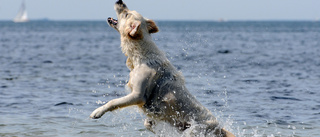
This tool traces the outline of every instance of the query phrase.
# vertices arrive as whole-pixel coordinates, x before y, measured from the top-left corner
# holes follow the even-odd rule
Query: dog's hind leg
[[[148,118],[146,118],[144,122],[144,126],[147,127],[145,128],[154,133],[155,133],[153,129],[156,123],[155,121]]]

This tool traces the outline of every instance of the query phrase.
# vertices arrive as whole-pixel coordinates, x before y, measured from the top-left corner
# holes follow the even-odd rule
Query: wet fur
[[[144,125],[151,131],[153,131],[153,127],[160,121],[168,122],[182,132],[183,131],[191,126],[192,120],[203,127],[199,127],[199,131],[203,131],[203,134],[207,136],[214,134],[218,136],[233,136],[231,133],[220,127],[216,119],[209,110],[199,103],[190,93],[185,86],[185,82],[181,72],[177,71],[169,61],[163,52],[159,50],[155,43],[152,41],[151,34],[159,31],[154,21],[145,18],[135,11],[130,11],[122,1],[118,1],[115,5],[115,9],[119,20],[116,26],[113,19],[108,24],[120,33],[121,39],[121,48],[123,52],[127,57],[126,65],[130,70],[130,78],[127,86],[131,89],[131,93],[126,96],[116,99],[110,101],[106,104],[96,109],[90,116],[92,118],[100,118],[105,112],[112,111],[116,109],[133,105],[137,105],[148,117],[145,121]]]

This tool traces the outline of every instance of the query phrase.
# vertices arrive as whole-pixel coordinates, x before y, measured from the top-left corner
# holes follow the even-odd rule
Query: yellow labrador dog
[[[199,103],[194,96],[190,94],[185,85],[184,79],[182,75],[169,61],[163,52],[159,50],[155,43],[152,41],[151,34],[158,32],[158,28],[153,20],[146,19],[137,12],[129,10],[122,0],[120,0],[115,3],[115,10],[117,14],[118,20],[112,18],[108,18],[109,25],[118,31],[121,37],[121,47],[123,52],[127,57],[126,65],[130,70],[130,78],[127,86],[131,89],[131,93],[123,97],[109,101],[109,102],[93,111],[90,117],[94,119],[100,118],[105,113],[116,109],[134,105],[137,105],[148,117],[145,121],[144,125],[151,131],[160,120],[168,123],[182,132],[190,127],[194,124],[199,125],[196,129],[199,131],[193,133],[189,136],[197,136],[200,134],[206,136],[233,137],[234,135],[220,127],[216,119],[209,110]]]

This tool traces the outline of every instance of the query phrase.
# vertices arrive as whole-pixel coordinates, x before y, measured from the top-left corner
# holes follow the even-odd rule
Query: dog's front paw
[[[98,119],[99,118],[103,115],[104,115],[105,111],[103,106],[101,107],[100,107],[95,110],[91,113],[90,118],[94,119]]]

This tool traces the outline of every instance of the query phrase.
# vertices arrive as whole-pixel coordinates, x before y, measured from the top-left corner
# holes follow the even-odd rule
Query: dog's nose
[[[119,0],[115,3],[118,4],[123,4],[123,1],[121,0]]]

